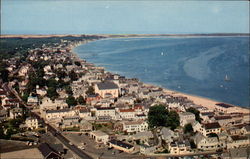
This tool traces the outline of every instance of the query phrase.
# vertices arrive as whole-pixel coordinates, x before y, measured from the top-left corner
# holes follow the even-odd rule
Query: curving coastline
[[[156,84],[150,84],[143,82],[144,85],[151,86],[156,86],[163,89],[165,93],[175,96],[179,96],[186,97],[195,103],[195,104],[203,106],[209,109],[214,110],[215,108],[215,104],[217,103],[221,103],[221,101],[219,101],[212,99],[196,95],[190,94],[185,93],[173,90],[170,89],[165,87],[159,86]],[[90,41],[85,41],[80,43],[79,43],[71,47],[71,52],[73,55],[75,57],[80,60],[84,60],[86,59],[81,59],[78,54],[77,51],[75,51],[76,48],[89,42],[92,42]],[[241,107],[239,106],[235,106],[235,110],[238,112],[243,113],[250,113],[250,108]],[[118,37],[121,38],[128,38],[127,36],[125,37]],[[105,37],[108,39],[110,39],[110,37]],[[96,64],[92,63],[91,64],[95,65]],[[98,40],[102,40],[104,39],[100,39]],[[97,40],[93,40],[91,41],[95,41]],[[114,38],[116,37],[111,37]],[[89,63],[91,62],[87,62]],[[223,103],[225,103],[224,101]],[[228,104],[230,104],[229,102]]]

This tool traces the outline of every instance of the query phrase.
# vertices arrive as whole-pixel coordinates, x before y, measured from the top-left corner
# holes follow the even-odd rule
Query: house
[[[154,153],[156,150],[156,146],[151,146],[143,144],[141,144],[140,147],[140,153],[145,155]]]
[[[10,119],[16,119],[18,117],[22,116],[23,112],[22,108],[15,107],[17,108],[14,108],[9,111],[9,115]]]
[[[66,116],[62,118],[62,125],[61,126],[62,128],[66,128],[79,127],[79,123],[80,117],[78,116]]]
[[[86,120],[82,119],[80,122],[79,126],[80,130],[80,131],[85,132],[89,132],[93,130],[93,127],[91,123]]]
[[[0,123],[4,121],[8,118],[8,113],[5,109],[1,109],[0,112]]]
[[[109,144],[109,147],[112,147],[121,151],[125,152],[130,153],[134,151],[134,146],[130,144],[117,140],[113,140],[115,139],[111,140],[110,140],[108,144]]]
[[[99,130],[97,131],[93,131],[89,133],[90,137],[94,139],[97,143],[100,143],[107,144],[109,140],[109,135]]]
[[[241,128],[241,133],[246,135],[249,134],[250,134],[250,125],[247,125]]]
[[[99,101],[102,97],[98,95],[100,94],[94,94],[92,95],[88,95],[86,98],[86,103],[89,104],[93,101]]]
[[[60,152],[58,152],[52,148],[46,143],[42,143],[38,148],[39,150],[42,154],[44,159],[63,159],[59,153]]]
[[[116,119],[116,111],[114,107],[98,107],[94,109],[95,113],[95,116],[98,118],[96,119],[107,118],[112,119]]]
[[[221,141],[221,143],[217,135],[213,135],[205,136],[202,134],[198,132],[195,136],[194,138],[194,142],[196,145],[198,149],[207,151],[211,150],[215,150],[223,148],[227,147],[226,146],[225,142]]]
[[[210,123],[206,123],[200,124],[199,122],[195,122],[191,125],[193,126],[193,130],[196,131],[200,132],[205,136],[209,135],[207,134],[213,133],[217,134],[221,133],[221,127],[219,123],[217,122]]]
[[[217,116],[213,117],[213,121],[216,121],[223,127],[231,126],[233,121],[231,116],[227,115],[228,116]]]
[[[170,154],[179,154],[177,155],[181,154],[185,154],[190,153],[192,152],[190,142],[187,140],[183,140],[185,141],[178,141],[172,142],[169,144],[169,148]]]
[[[245,133],[242,133],[242,129],[241,129],[237,127],[229,127],[231,128],[227,129],[228,134],[233,135],[240,135]]]
[[[68,106],[65,99],[55,99],[54,101],[47,97],[44,97],[41,102],[40,107],[40,111],[46,110],[50,110],[63,109],[68,107]]]
[[[33,129],[37,129],[39,127],[39,123],[37,118],[28,117],[27,119],[26,117],[25,123],[28,128]]]
[[[25,77],[28,73],[30,69],[30,65],[25,65],[23,66],[19,69],[18,76]]]
[[[40,88],[38,87],[40,86],[36,87],[36,94],[37,94],[43,97],[44,96],[48,93],[47,92],[44,88]]]
[[[214,115],[214,113],[212,112],[202,112],[204,113],[200,113],[200,116],[203,120],[203,122],[209,122]]]
[[[227,144],[227,147],[230,148],[234,148],[245,147],[250,146],[250,138],[246,136],[242,136],[236,135],[235,136],[231,136],[230,135],[229,140]]]
[[[179,114],[180,120],[180,126],[184,127],[185,125],[191,123],[195,122],[195,115],[193,113],[189,112],[184,112]]]
[[[103,81],[105,82],[101,82],[95,85],[95,93],[97,93],[103,98],[110,97],[110,96],[114,98],[117,98],[119,95],[119,88],[115,83],[107,81]]]
[[[128,132],[126,133],[138,132],[142,132],[148,130],[148,124],[147,122],[142,120],[137,120],[139,121],[126,121],[122,122],[123,126],[123,131]]]
[[[149,139],[150,139],[154,138],[153,133],[150,131],[145,131],[143,132],[137,132],[136,134],[132,135],[132,139],[135,140],[139,140],[141,144],[142,143],[148,143]]]
[[[216,103],[215,106],[215,111],[218,111],[226,114],[233,113],[237,110],[236,109],[235,106],[229,104],[223,103]]]
[[[50,120],[55,119],[59,120],[63,118],[64,117],[70,117],[75,115],[75,111],[67,108],[63,109],[55,110],[46,110],[44,115],[46,120]]]
[[[136,113],[134,109],[130,108],[131,109],[119,109],[119,114],[122,119],[135,119],[135,117]]]
[[[33,106],[34,106],[38,105],[39,101],[38,102],[38,97],[36,96],[29,96],[27,100],[27,104]]]
[[[86,119],[90,119],[91,117],[91,113],[89,109],[87,108],[82,108],[84,109],[80,109],[78,114],[80,118]]]
[[[8,109],[10,107],[19,107],[20,105],[19,100],[15,98],[14,98],[5,97],[1,99],[2,103],[2,106],[6,109]]]
[[[118,98],[117,102],[120,103],[128,104],[129,105],[133,105],[134,104],[134,100],[136,100],[132,97],[128,96],[125,96]]]
[[[174,141],[173,140],[174,138],[178,138],[178,134],[177,136],[171,129],[164,127],[163,127],[160,132],[161,138],[165,143],[169,143]]]

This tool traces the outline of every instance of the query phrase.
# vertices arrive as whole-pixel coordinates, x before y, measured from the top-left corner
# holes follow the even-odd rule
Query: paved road
[[[30,113],[32,114],[30,115],[35,116],[43,122],[41,123],[45,126],[47,126],[47,130],[49,131],[59,140],[69,149],[80,157],[84,159],[92,159],[92,157],[87,154],[74,145],[70,145],[69,142],[71,142],[67,139],[59,132],[53,127],[49,124],[45,123],[43,119],[37,114],[33,112]]]

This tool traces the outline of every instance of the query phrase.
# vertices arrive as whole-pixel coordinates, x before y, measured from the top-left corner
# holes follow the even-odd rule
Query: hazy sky
[[[1,34],[58,34],[69,33],[75,34],[114,33],[163,33],[249,33],[249,2],[245,1],[177,1],[128,1],[92,1],[70,0],[2,0],[1,9]]]

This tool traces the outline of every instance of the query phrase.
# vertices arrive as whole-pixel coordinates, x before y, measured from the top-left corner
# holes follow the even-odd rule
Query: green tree
[[[195,116],[196,121],[201,122],[202,119],[200,117],[200,112],[196,109],[192,107],[189,108],[185,111],[190,112],[196,115]]]
[[[69,72],[69,77],[71,80],[72,81],[76,81],[77,79],[77,74],[73,71],[75,70],[73,70]]]
[[[82,97],[84,96],[79,96],[77,100],[79,104],[83,105],[87,103],[86,102],[84,98]]]
[[[186,124],[184,127],[184,132],[185,134],[189,133],[193,133],[193,129],[192,124],[188,123],[190,124]]]
[[[47,80],[47,86],[49,87],[58,88],[59,82],[58,84],[58,80],[57,82],[54,78],[49,78],[51,79]]]
[[[156,126],[156,127],[159,126],[166,126],[168,111],[165,106],[161,105],[155,105],[157,106],[150,107],[148,115],[148,119],[149,127],[152,128]]]
[[[72,89],[69,85],[65,87],[65,90],[68,95],[73,95]]]
[[[75,61],[75,65],[80,66],[81,66],[81,63],[79,61]]]
[[[27,100],[29,96],[30,93],[27,91],[25,91],[22,96],[22,100],[26,102],[27,102]]]
[[[171,128],[173,130],[177,128],[180,124],[180,121],[178,113],[175,111],[170,111],[167,116],[167,126]]]
[[[93,86],[89,86],[87,92],[86,90],[86,94],[91,95],[95,94],[95,90],[94,90]]]
[[[77,100],[72,96],[68,96],[67,100],[66,98],[66,102],[69,106],[73,106],[77,105]]]
[[[57,98],[58,96],[58,92],[57,94],[56,88],[52,87],[49,87],[47,91],[47,96],[51,99],[53,100]]]
[[[0,76],[3,82],[8,82],[9,71],[5,69],[0,69]]]

